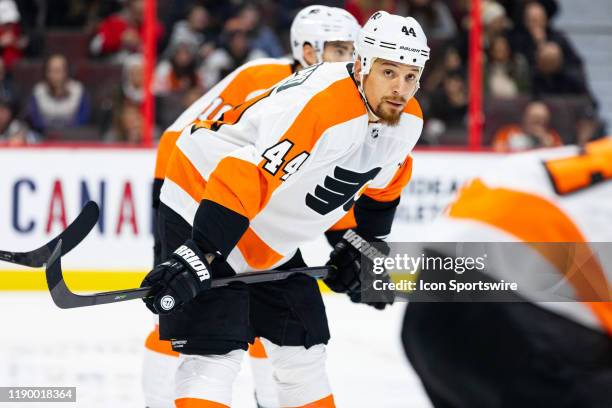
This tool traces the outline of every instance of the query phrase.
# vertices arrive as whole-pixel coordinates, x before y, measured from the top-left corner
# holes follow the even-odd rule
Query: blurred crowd
[[[139,143],[142,137],[143,63],[142,57],[144,0],[0,0],[0,142],[17,145],[45,141],[99,141]],[[289,29],[292,19],[301,8],[315,3],[344,7],[363,24],[374,11],[380,9],[417,18],[429,38],[432,57],[425,71],[418,97],[424,109],[426,123],[421,143],[429,145],[465,144],[469,95],[468,70],[468,34],[470,26],[470,0],[355,0],[337,1],[281,0],[275,1],[157,0],[158,23],[155,29],[158,58],[153,80],[153,90],[156,100],[155,132],[157,136],[189,105],[231,71],[248,61],[263,57],[281,57],[290,54]],[[483,43],[485,58],[483,85],[485,96],[485,143],[502,152],[586,141],[599,137],[606,131],[597,111],[597,102],[590,91],[581,57],[564,34],[551,24],[560,10],[556,0],[482,0]]]

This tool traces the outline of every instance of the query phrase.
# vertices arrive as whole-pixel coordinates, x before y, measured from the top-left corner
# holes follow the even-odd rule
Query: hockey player
[[[159,194],[165,175],[168,160],[178,137],[183,129],[199,120],[219,119],[223,113],[257,95],[297,71],[320,62],[347,62],[353,59],[354,44],[360,27],[354,17],[345,10],[338,8],[315,5],[304,8],[296,15],[291,28],[291,43],[293,59],[260,59],[246,64],[234,71],[187,109],[163,134],[158,148],[154,181],[153,204],[155,214],[159,206]],[[157,328],[149,334],[145,344],[145,353],[143,375],[143,388],[148,408],[164,408],[174,406],[174,372],[178,363],[178,354],[172,350],[169,342],[159,340],[159,332]],[[249,348],[252,370],[254,375],[257,401],[262,407],[271,408],[278,406],[272,379],[271,366],[266,357],[265,350],[257,338],[255,344]],[[160,264],[161,257],[158,233],[155,233],[155,264]],[[353,227],[354,222],[349,214],[344,222],[337,227]]]
[[[211,279],[247,271],[304,266],[298,246],[326,231],[354,205],[359,235],[371,239],[388,234],[401,191],[410,176],[411,152],[424,125],[420,108],[414,97],[429,51],[424,33],[416,20],[377,11],[358,34],[356,62],[314,65],[293,75],[266,92],[227,112],[219,120],[198,122],[183,131],[168,162],[164,184],[161,191],[160,220],[162,255],[174,251],[168,260],[149,273],[142,284],[152,286],[154,296],[146,300],[147,306],[160,316],[160,337],[172,340],[172,349],[181,353],[176,378],[176,407],[230,406],[233,383],[248,343],[260,335],[273,366],[281,407],[335,407],[325,370],[325,346],[330,336],[323,303],[315,279],[300,275],[278,282],[210,289]],[[329,263],[333,269],[326,281],[332,289],[356,298],[360,292],[360,253],[346,240],[341,240],[332,251]],[[393,299],[381,298],[378,303],[391,303]]]
[[[466,185],[442,217],[429,228],[436,241],[457,242],[517,242],[489,256],[486,276],[494,280],[518,281],[519,292],[511,303],[409,303],[401,337],[407,354],[435,407],[499,408],[504,407],[608,407],[612,406],[612,270],[612,258],[609,244],[612,240],[612,137],[587,144],[584,148],[569,146],[516,155]],[[556,291],[577,300],[553,303],[554,298],[534,298],[536,283],[549,280],[552,275]],[[426,243],[428,254],[454,255],[440,252],[440,243]],[[440,270],[424,272],[439,276]],[[522,256],[515,256],[516,247],[521,251]]]

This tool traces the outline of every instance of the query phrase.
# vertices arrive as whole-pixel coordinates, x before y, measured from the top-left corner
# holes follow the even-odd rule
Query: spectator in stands
[[[525,94],[529,93],[530,87],[530,75],[529,68],[526,61],[522,55],[518,54],[513,54],[508,41],[504,36],[497,36],[492,39],[488,52],[488,59],[485,69],[485,90],[487,95],[498,98],[512,98],[521,94]]]
[[[526,150],[543,147],[552,147],[562,145],[562,140],[559,134],[550,125],[550,111],[544,103],[538,101],[531,102],[525,107],[522,120],[522,124],[512,124],[503,127],[496,132],[493,139],[493,146],[496,151],[507,152],[513,152]]]
[[[248,34],[250,49],[257,49],[262,51],[270,57],[277,58],[282,56],[284,52],[279,39],[275,32],[268,26],[261,24],[261,13],[256,6],[252,4],[246,4],[240,11],[237,17],[237,27],[242,27]]]
[[[525,6],[529,3],[534,2],[534,0],[496,0],[499,3],[505,8],[507,14],[513,22],[521,23],[524,13]],[[546,12],[548,20],[553,19],[559,10],[559,8],[557,0],[535,0],[538,3],[543,6]]]
[[[111,121],[113,125],[113,129],[105,128],[104,130],[107,136],[116,129],[124,110],[128,107],[135,107],[140,110],[144,99],[144,92],[143,85],[144,81],[143,74],[143,57],[139,54],[133,54],[126,57],[123,63],[123,70],[120,84],[115,91],[112,104]]]
[[[22,33],[22,29],[20,25],[20,15],[14,0],[0,0],[0,59],[2,59],[6,70],[11,71],[14,65],[23,55],[23,51],[27,45],[27,38]]]
[[[119,89],[119,95],[122,103],[129,103],[135,105],[140,105],[144,98],[144,91],[143,87],[144,81],[143,75],[144,63],[143,58],[141,54],[132,54],[123,61],[123,69],[121,85]]]
[[[482,16],[484,43],[485,49],[489,49],[494,39],[500,36],[505,36],[511,25],[511,21],[507,18],[505,10],[500,4],[495,1],[489,0],[485,0],[482,4]]]
[[[536,56],[536,64],[532,79],[533,89],[533,93],[537,98],[552,95],[572,95],[577,96],[589,94],[586,85],[586,79],[580,71],[572,70],[565,64],[564,55],[562,50],[558,43],[552,42],[547,42],[539,46]]]
[[[392,13],[401,14],[396,11],[396,0],[345,0],[345,9],[351,13],[356,18],[360,25],[363,25],[375,11],[382,10]],[[333,4],[328,4],[324,2],[311,2],[311,4],[325,4],[325,5],[341,7],[341,5]],[[306,6],[311,5],[302,1],[300,5],[296,5],[295,9],[299,9]]]
[[[168,47],[172,47],[180,43],[188,43],[195,44],[199,47],[211,39],[207,36],[210,19],[209,13],[205,7],[195,4],[189,10],[186,19],[178,22],[174,24],[170,38]]]
[[[156,95],[162,95],[174,92],[182,92],[195,87],[201,87],[203,83],[203,79],[201,75],[198,71],[197,54],[197,44],[184,41],[172,44],[168,51],[168,58],[161,61],[156,68],[153,88]]]
[[[404,0],[399,2],[396,10],[396,14],[414,17],[420,23],[428,38],[434,40],[449,40],[455,37],[457,33],[457,26],[446,4],[439,0]]]
[[[15,118],[15,114],[16,110],[13,101],[6,98],[0,97],[0,144],[6,143],[9,145],[14,146],[35,143],[39,140],[38,135],[31,131],[25,123]]]
[[[0,99],[9,100],[15,100],[16,96],[13,84],[10,75],[6,70],[2,59],[0,59]]]
[[[102,2],[107,7],[109,7],[108,3],[112,3],[117,0],[54,0],[50,3],[53,7],[44,7],[46,26],[63,28],[70,27],[83,27],[88,21],[88,19],[92,18],[102,6]]]
[[[426,115],[429,119],[426,123],[424,135],[425,142],[429,144],[438,144],[438,139],[445,133],[449,131],[455,131],[465,129],[466,127],[468,100],[467,86],[465,78],[465,74],[461,71],[449,72],[444,79],[442,89],[440,89],[432,96],[428,114]]]
[[[205,84],[205,88],[208,89],[215,85],[219,80],[227,75],[239,66],[249,61],[267,56],[263,51],[256,49],[251,49],[249,45],[249,41],[247,32],[235,26],[230,20],[221,36],[221,46],[213,51],[203,64],[203,73]]]
[[[181,112],[183,112],[204,94],[204,90],[198,87],[194,87],[189,89],[182,95],[181,104]]]
[[[104,19],[99,25],[96,33],[90,44],[90,50],[93,55],[98,56],[112,56],[121,60],[127,54],[134,53],[142,51],[142,44],[144,40],[143,14],[144,10],[144,0],[126,0],[126,5],[123,10]],[[156,35],[158,40],[162,39],[163,31],[162,25],[158,23],[156,29]]]
[[[433,64],[431,67],[432,71],[426,71],[427,75],[424,80],[424,90],[428,93],[435,92],[442,84],[444,79],[449,72],[459,71],[463,68],[464,64],[460,54],[456,47],[453,45],[447,45],[442,51],[443,54],[442,63],[438,64]]]
[[[27,117],[34,128],[42,132],[51,129],[71,128],[84,125],[90,120],[90,104],[88,96],[83,86],[80,82],[69,77],[68,60],[62,54],[53,54],[46,61],[44,65],[44,80],[34,86],[27,108]]]
[[[525,6],[524,11],[523,24],[519,26],[513,35],[513,49],[524,54],[531,67],[535,65],[538,48],[543,44],[551,42],[556,43],[561,49],[565,63],[573,70],[582,70],[582,61],[564,35],[550,26],[548,16],[544,7],[538,2],[532,1]]]
[[[113,126],[105,136],[106,141],[113,142],[118,142],[132,144],[141,144],[144,127],[144,122],[141,107],[133,104],[126,104],[115,119]],[[153,130],[153,136],[155,139],[159,138],[160,134],[159,128],[155,126]]]
[[[578,113],[578,117],[576,121],[575,131],[576,137],[576,144],[582,146],[591,141],[598,139],[607,135],[605,123],[599,118],[596,109],[592,104],[586,103],[581,108]]]
[[[107,141],[116,142],[122,142],[132,144],[138,144],[141,140],[143,132],[143,123],[142,112],[138,106],[128,104],[124,106],[116,120],[111,131],[105,137]]]

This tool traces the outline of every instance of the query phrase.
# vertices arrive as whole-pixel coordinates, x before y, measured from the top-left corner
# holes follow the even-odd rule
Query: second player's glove
[[[211,285],[211,270],[210,263],[194,241],[188,240],[172,254],[168,260],[156,266],[143,280],[141,287],[148,286],[152,288],[148,296],[143,299],[147,307],[155,314],[168,314],[190,301],[203,291],[209,289]]]
[[[346,293],[353,302],[361,302],[369,305],[381,310],[385,308],[387,304],[393,304],[394,300],[394,296],[392,291],[376,291],[371,287],[372,283],[375,279],[389,282],[389,276],[385,273],[378,275],[373,275],[371,265],[362,265],[362,254],[360,251],[361,245],[369,245],[366,240],[353,231],[349,229],[343,237],[334,247],[327,265],[332,267],[328,277],[323,280],[332,291],[339,293]],[[376,299],[376,301],[362,301],[363,298]],[[371,262],[365,256],[365,262]]]

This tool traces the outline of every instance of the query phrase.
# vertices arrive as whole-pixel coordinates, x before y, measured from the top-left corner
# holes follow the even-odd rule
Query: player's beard
[[[399,123],[403,109],[396,112],[386,108],[384,104],[385,101],[390,100],[397,103],[401,103],[404,107],[406,102],[406,101],[402,99],[401,100],[390,98],[383,98],[374,111],[375,115],[380,118],[380,122],[389,126],[397,126]]]

